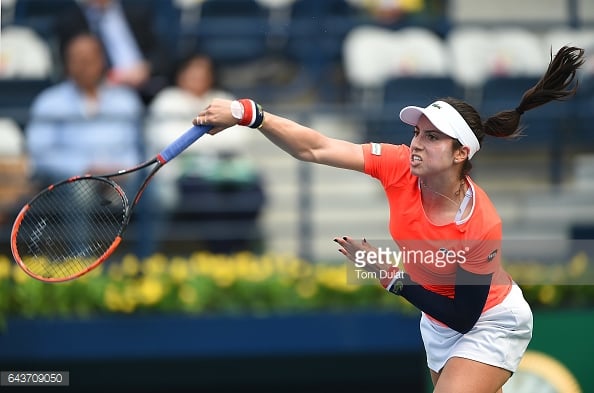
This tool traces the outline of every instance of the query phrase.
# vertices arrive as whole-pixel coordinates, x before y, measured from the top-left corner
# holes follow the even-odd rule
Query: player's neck
[[[454,206],[458,206],[463,199],[467,186],[465,179],[460,179],[441,181],[424,179],[420,179],[420,183],[423,200],[436,202],[441,204],[440,202],[453,204]]]

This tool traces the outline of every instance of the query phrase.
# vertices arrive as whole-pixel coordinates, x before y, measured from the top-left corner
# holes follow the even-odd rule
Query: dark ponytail
[[[536,85],[531,88],[524,93],[519,105],[514,109],[500,112],[488,118],[483,125],[483,130],[485,134],[498,137],[505,137],[512,138],[520,135],[521,131],[520,122],[521,115],[526,111],[530,110],[554,100],[563,100],[569,98],[575,94],[577,90],[577,80],[573,87],[569,88],[575,78],[577,70],[584,62],[584,49],[564,46],[557,53],[552,59],[545,73]]]

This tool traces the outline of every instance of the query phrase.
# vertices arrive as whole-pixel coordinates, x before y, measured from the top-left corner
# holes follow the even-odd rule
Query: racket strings
[[[29,207],[20,225],[16,242],[21,259],[30,271],[37,275],[50,278],[60,278],[73,276],[86,270],[105,254],[119,234],[126,216],[127,203],[122,192],[107,181],[94,178],[84,178],[60,184],[39,196]]]

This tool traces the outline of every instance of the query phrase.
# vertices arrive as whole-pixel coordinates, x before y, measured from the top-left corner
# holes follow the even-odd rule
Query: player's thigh
[[[472,360],[458,357],[453,357],[448,360],[438,376],[434,391],[436,393],[495,393],[500,392],[502,387],[511,376],[511,372],[507,370]]]
[[[434,387],[435,387],[438,381],[440,374],[440,373],[434,371],[430,369],[429,369],[432,382]]]
[[[434,371],[430,369],[429,369],[432,382],[434,388],[436,386],[440,376],[440,373]],[[503,393],[502,388],[500,388],[496,393]]]

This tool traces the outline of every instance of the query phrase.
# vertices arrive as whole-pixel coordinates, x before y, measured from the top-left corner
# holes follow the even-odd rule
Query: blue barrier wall
[[[290,391],[290,387],[313,391],[339,388],[344,391],[383,391],[392,384],[393,378],[406,378],[401,384],[402,392],[422,391],[426,371],[424,355],[418,327],[418,318],[392,313],[361,312],[272,316],[219,316],[205,317],[175,316],[161,317],[148,315],[144,316],[110,317],[86,320],[10,320],[6,329],[0,336],[0,369],[5,370],[64,370],[70,372],[71,389],[83,391],[124,388],[128,391],[161,391],[176,389],[219,391],[232,390],[239,386],[264,391]]]

